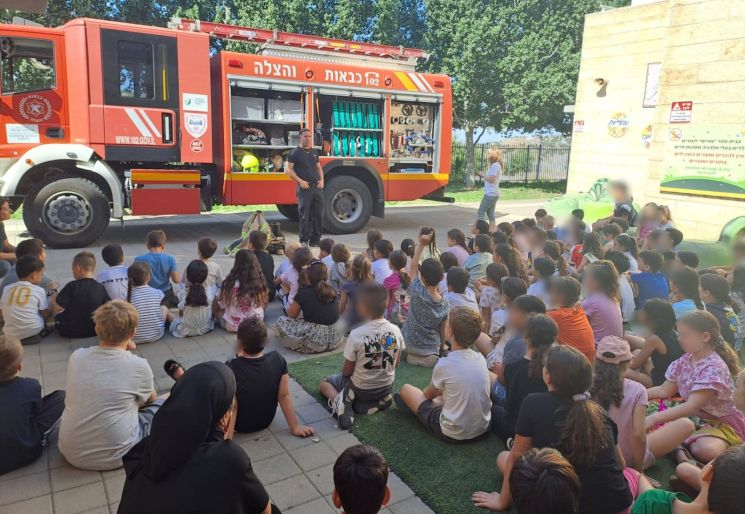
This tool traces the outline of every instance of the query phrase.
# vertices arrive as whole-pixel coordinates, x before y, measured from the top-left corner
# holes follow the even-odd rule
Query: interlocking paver
[[[337,456],[329,446],[322,441],[317,443],[289,451],[289,454],[298,465],[306,472],[329,464],[335,462]]]
[[[295,476],[302,474],[302,471],[288,454],[282,452],[282,454],[260,461],[252,461],[254,471],[257,476],[265,486]]]
[[[53,494],[53,502],[55,514],[77,514],[92,510],[98,507],[107,507],[107,501],[102,480],[94,483],[66,490]]]
[[[3,514],[51,514],[53,511],[51,495],[47,494],[34,498],[18,502],[11,505],[3,506],[0,510]]]
[[[282,510],[302,505],[316,499],[320,499],[321,495],[305,475],[300,475],[266,486],[266,488],[273,502]]]
[[[419,498],[414,497],[403,501],[391,504],[388,507],[392,514],[434,514],[432,510]]]
[[[330,464],[305,473],[306,475],[316,488],[322,495],[326,495],[331,494],[334,488],[333,475],[333,463]]]
[[[392,501],[399,502],[410,498],[415,495],[411,488],[402,481],[398,476],[391,474],[389,477],[388,485],[391,490]]]
[[[250,435],[248,440],[238,443],[246,452],[252,461],[260,461],[284,453],[284,450],[275,437],[270,433],[262,433],[262,435],[257,437]]]
[[[56,492],[103,480],[102,479],[100,472],[82,470],[69,466],[66,466],[51,470],[50,476],[51,476],[52,491]]]
[[[52,491],[49,479],[49,474],[46,470],[41,472],[14,479],[0,482],[0,506],[10,504],[48,494]]]
[[[323,498],[319,498],[307,503],[290,509],[285,513],[289,514],[334,514],[338,512],[337,510],[331,508]]]

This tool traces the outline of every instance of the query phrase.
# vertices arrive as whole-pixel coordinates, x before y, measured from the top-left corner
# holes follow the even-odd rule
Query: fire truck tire
[[[279,213],[286,218],[292,221],[299,221],[299,216],[298,210],[296,204],[276,204]]]
[[[367,186],[357,178],[342,175],[332,178],[324,187],[324,230],[331,234],[349,234],[358,232],[367,224],[372,213],[372,196]]]
[[[94,183],[81,177],[53,177],[34,185],[24,198],[23,218],[27,228],[33,236],[40,239],[47,245],[53,248],[79,248],[88,246],[101,236],[109,224],[110,214],[109,202],[103,191]]]

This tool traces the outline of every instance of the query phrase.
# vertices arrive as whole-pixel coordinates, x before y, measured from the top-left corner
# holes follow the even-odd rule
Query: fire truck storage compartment
[[[304,108],[306,99],[305,90],[300,86],[236,79],[230,79],[230,93],[233,172],[276,172],[272,159],[276,161],[279,155],[284,160],[288,152],[299,144],[299,131],[305,124]]]
[[[435,165],[436,154],[435,149],[439,139],[438,114],[438,105],[436,99],[429,97],[411,97],[404,95],[393,95],[391,99],[390,126],[391,163],[390,172],[403,173],[425,173],[432,172]]]
[[[378,93],[355,90],[341,92],[330,89],[322,88],[319,92],[314,110],[316,134],[314,139],[321,142],[324,155],[333,156],[375,158],[383,157],[385,153],[382,124],[384,107],[383,95]]]
[[[133,169],[129,173],[128,180],[131,184],[131,209],[133,215],[200,214],[201,210],[201,174],[198,170]]]

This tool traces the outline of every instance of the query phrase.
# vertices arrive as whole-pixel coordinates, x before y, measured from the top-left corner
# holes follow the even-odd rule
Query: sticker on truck
[[[40,143],[39,130],[38,125],[32,124],[6,124],[6,136],[8,144],[36,144]]]
[[[206,114],[186,113],[184,120],[185,127],[188,133],[194,138],[199,138],[207,132],[208,119]]]
[[[208,95],[204,94],[183,93],[182,98],[182,106],[183,110],[202,112],[208,112],[209,104],[209,100]]]

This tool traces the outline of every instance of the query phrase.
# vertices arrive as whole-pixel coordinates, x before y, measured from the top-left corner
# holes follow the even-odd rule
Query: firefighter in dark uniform
[[[300,145],[290,152],[285,163],[285,171],[297,184],[296,191],[299,215],[300,243],[312,246],[317,246],[321,238],[322,228],[324,175],[316,152],[312,147],[312,133],[306,128],[300,131]]]

